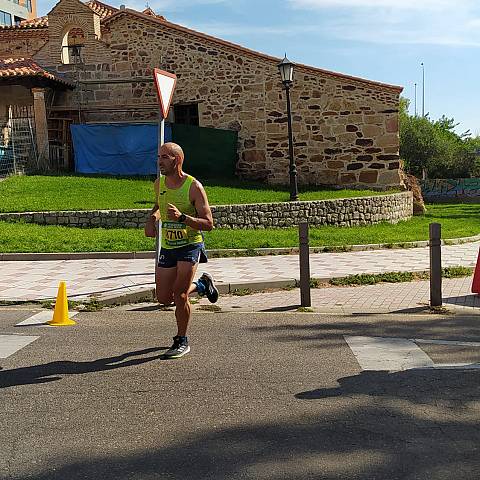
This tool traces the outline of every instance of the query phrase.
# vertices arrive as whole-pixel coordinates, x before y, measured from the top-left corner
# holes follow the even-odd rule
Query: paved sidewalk
[[[353,287],[328,287],[311,289],[312,309],[317,313],[358,314],[399,313],[414,313],[429,312],[429,281],[416,281],[392,284],[388,283]],[[300,293],[299,288],[287,290],[279,290],[266,293],[255,293],[243,296],[235,295],[221,295],[213,309],[207,299],[202,298],[193,308],[198,311],[207,310],[226,312],[297,312],[300,306]],[[443,306],[451,312],[480,314],[480,295],[471,294],[472,276],[452,279],[443,279],[442,285],[443,295]]]
[[[132,295],[142,292],[149,292],[154,287],[153,266],[152,259],[91,259],[87,260],[25,261],[0,261],[0,300],[24,301],[29,300],[41,300],[55,298],[59,281],[66,280],[69,299],[81,300],[94,296],[104,299],[111,296]],[[340,253],[323,253],[311,255],[311,277],[324,280],[360,273],[378,273],[396,271],[423,271],[429,269],[429,248],[421,248],[394,250],[382,250]],[[208,265],[208,271],[212,273],[224,292],[250,288],[279,287],[292,283],[299,278],[298,256],[294,255],[228,258],[212,259]],[[467,266],[474,266],[477,258],[480,242],[475,242],[442,247],[442,266],[462,265]],[[464,284],[456,290],[456,296],[464,296],[467,292]],[[394,292],[398,292],[400,287],[392,286]]]

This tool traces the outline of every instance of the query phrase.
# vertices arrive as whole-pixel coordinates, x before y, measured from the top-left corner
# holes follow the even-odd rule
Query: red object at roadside
[[[480,250],[478,256],[476,265],[474,275],[472,286],[472,293],[475,293],[480,294]]]

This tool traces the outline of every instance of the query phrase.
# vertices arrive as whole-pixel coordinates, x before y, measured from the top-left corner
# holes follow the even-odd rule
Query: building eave
[[[102,21],[103,25],[107,26],[124,16],[133,16],[141,20],[152,23],[162,28],[171,29],[179,33],[190,35],[200,40],[205,40],[247,56],[257,60],[264,61],[277,65],[282,59],[274,57],[210,35],[196,31],[161,18],[153,17],[131,9],[122,9]],[[334,78],[341,81],[357,82],[374,88],[391,91],[395,93],[399,94],[403,91],[403,87],[344,74],[302,64],[296,64],[297,70],[307,73],[314,74],[320,74],[324,76]]]

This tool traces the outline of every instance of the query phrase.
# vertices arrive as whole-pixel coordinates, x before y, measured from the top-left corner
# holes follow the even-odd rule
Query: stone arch
[[[72,63],[67,47],[72,44],[71,39],[73,31],[77,30],[83,36],[82,59],[84,63],[91,62],[98,54],[98,42],[101,33],[100,28],[100,17],[93,12],[86,6],[84,11],[80,10],[77,14],[69,13],[64,13],[60,15],[56,10],[49,20],[49,43],[50,57],[54,63],[58,63],[67,64]]]
[[[77,24],[70,23],[64,26],[60,35],[61,41],[61,60],[62,64],[82,63],[82,49],[85,45],[86,40],[88,37],[88,33],[83,25],[82,29],[81,23]]]

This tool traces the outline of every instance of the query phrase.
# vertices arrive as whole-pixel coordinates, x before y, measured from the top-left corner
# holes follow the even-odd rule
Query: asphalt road
[[[269,479],[371,479],[394,480],[479,479],[480,466],[480,370],[447,369],[409,370],[401,372],[363,371],[345,340],[345,335],[480,341],[479,317],[399,316],[374,315],[361,317],[279,313],[259,314],[196,313],[190,334],[192,352],[181,360],[162,360],[161,355],[170,344],[174,329],[173,314],[147,306],[78,314],[76,327],[18,327],[14,325],[33,313],[18,309],[0,308],[0,335],[27,335],[40,337],[0,362],[0,478],[24,480],[126,479]],[[433,345],[427,353],[444,361],[476,360],[479,349],[464,347],[458,349]]]

